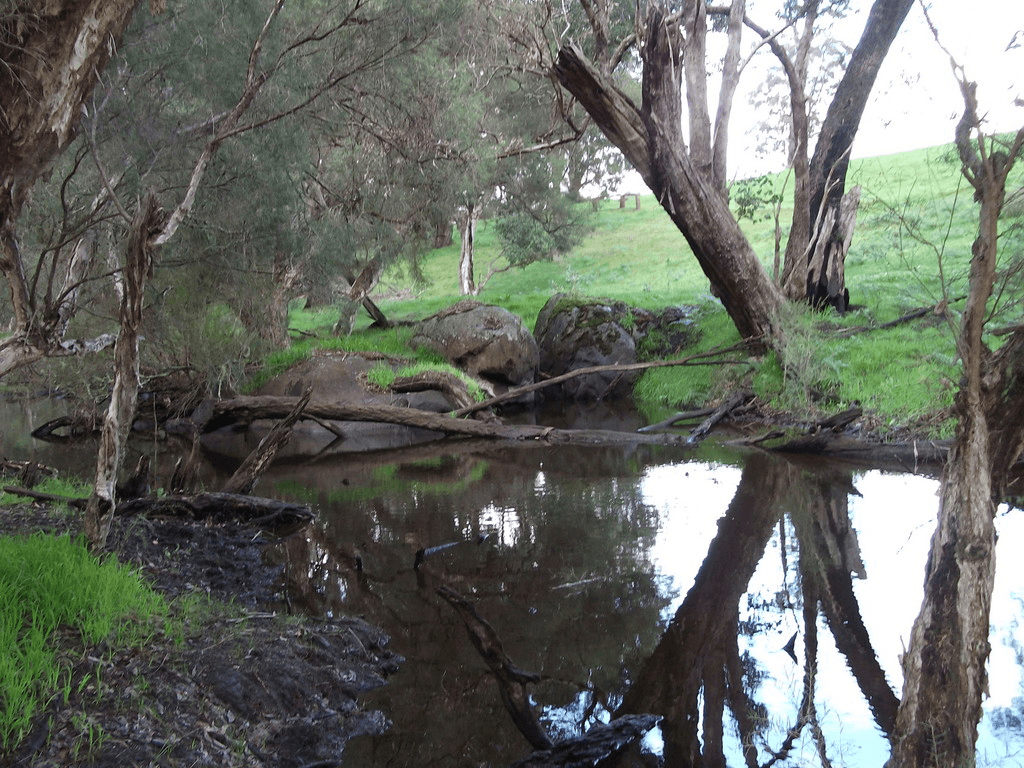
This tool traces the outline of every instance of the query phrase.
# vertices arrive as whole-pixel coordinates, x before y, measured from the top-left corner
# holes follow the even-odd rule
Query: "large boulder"
[[[571,297],[565,294],[556,294],[544,306],[538,316],[534,332],[540,351],[540,371],[548,378],[586,367],[630,364],[638,362],[640,348],[648,359],[675,353],[693,343],[698,335],[692,321],[693,308],[671,307],[656,313],[613,300]],[[587,400],[628,397],[642,371],[611,371],[572,378],[562,383],[542,390],[543,396],[550,399]]]
[[[534,382],[539,360],[538,346],[533,336],[518,316],[502,308],[466,299],[421,322],[410,343],[415,348],[426,348],[437,352],[452,364],[471,375],[491,383],[497,391],[529,384]]]

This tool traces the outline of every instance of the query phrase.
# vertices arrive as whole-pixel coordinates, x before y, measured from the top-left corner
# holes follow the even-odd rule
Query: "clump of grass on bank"
[[[91,493],[91,486],[86,482],[76,478],[54,475],[42,478],[38,484],[34,486],[34,490],[43,493],[70,498],[85,498]],[[26,497],[5,492],[0,489],[0,506],[23,503]]]
[[[460,380],[465,384],[470,396],[476,402],[482,402],[487,396],[477,381],[461,370],[447,363],[433,361],[418,363],[396,369],[389,365],[379,365],[367,372],[367,381],[383,391],[389,390],[396,379],[416,376],[423,373],[438,371],[450,374]]]
[[[141,646],[159,618],[167,615],[166,600],[146,586],[137,574],[110,559],[99,561],[89,553],[83,540],[38,533],[27,537],[0,538],[0,647],[5,650],[0,656],[0,750],[9,751],[23,739],[37,714],[54,698],[66,701],[71,692],[71,669],[57,661],[55,633],[72,631],[79,636],[84,647],[94,646],[102,641],[131,646]]]
[[[245,391],[254,391],[267,382],[318,351],[330,351],[378,354],[412,361],[431,362],[441,362],[440,356],[428,350],[412,350],[409,343],[415,329],[409,326],[398,326],[386,329],[370,328],[345,336],[338,337],[331,334],[331,322],[317,329],[319,337],[304,339],[285,349],[278,350],[267,357],[259,371],[253,374],[245,385]],[[298,322],[309,323],[308,310],[293,311],[291,323]]]

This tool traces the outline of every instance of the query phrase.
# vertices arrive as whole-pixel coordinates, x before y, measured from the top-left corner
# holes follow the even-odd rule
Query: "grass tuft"
[[[110,559],[99,561],[89,553],[84,540],[38,533],[27,537],[0,538],[0,646],[6,650],[0,657],[0,750],[9,751],[23,739],[37,714],[55,697],[65,702],[71,692],[71,670],[57,663],[54,636],[58,629],[76,631],[87,648],[103,641],[130,646],[141,645],[156,625],[149,619],[167,615],[166,600],[146,586],[137,574]]]

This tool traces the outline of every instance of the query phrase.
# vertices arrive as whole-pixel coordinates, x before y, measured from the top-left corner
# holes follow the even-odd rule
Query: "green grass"
[[[26,537],[0,538],[0,645],[5,651],[0,657],[0,750],[9,751],[23,739],[35,717],[53,697],[65,701],[71,692],[71,668],[58,662],[55,638],[58,632],[74,632],[86,648],[104,641],[129,646],[142,645],[155,626],[152,619],[167,615],[167,606],[163,598],[148,588],[137,575],[111,559],[100,561],[90,555],[83,540],[39,533]]]
[[[862,185],[862,199],[856,232],[846,266],[846,280],[855,309],[844,317],[795,311],[783,321],[793,336],[784,368],[776,358],[742,359],[735,365],[667,368],[646,372],[634,390],[639,405],[653,417],[666,410],[695,406],[721,397],[735,386],[750,386],[776,407],[797,411],[825,410],[857,400],[884,423],[906,423],[948,406],[959,375],[952,328],[957,325],[958,297],[964,295],[972,243],[977,230],[977,208],[947,145],[851,162],[848,186]],[[739,339],[721,305],[710,295],[706,279],[680,233],[651,196],[645,196],[640,211],[605,200],[593,218],[594,231],[568,255],[495,275],[476,298],[510,309],[532,330],[539,310],[554,292],[616,299],[651,309],[683,304],[700,306],[701,350],[731,345]],[[397,269],[383,278],[378,304],[395,321],[415,321],[458,301],[458,242],[423,255],[418,265],[426,281],[416,282]],[[933,316],[890,329],[839,338],[834,333],[845,328],[881,325],[916,308],[937,305],[945,296],[951,298],[952,323]],[[774,255],[774,221],[763,217],[757,222],[745,220],[740,224],[770,274]],[[1024,285],[1009,283],[993,305],[994,325],[1019,322],[1024,310]],[[478,229],[476,261],[478,282],[499,252],[492,228],[483,221]],[[1024,227],[1020,219],[1007,215],[1001,258],[1008,263],[1024,253]],[[322,324],[311,314],[295,313],[292,325],[321,334],[333,319],[327,313]],[[782,223],[786,230],[791,212],[791,182],[783,195]],[[1024,165],[1019,164],[1007,188],[1012,192],[1024,185]]]
[[[266,358],[259,370],[250,377],[245,386],[245,391],[254,391],[271,379],[307,358],[316,350],[372,353],[405,360],[411,364],[417,361],[425,363],[443,363],[441,357],[428,349],[412,350],[409,343],[415,329],[409,326],[399,326],[387,329],[366,329],[346,337],[334,337],[330,331],[334,321],[330,313],[320,309],[311,313],[304,310],[294,310],[291,315],[292,328],[297,323],[310,325],[312,317],[326,318],[326,325],[317,327],[321,334],[316,338],[303,338],[288,348],[276,351]]]
[[[367,381],[382,390],[388,390],[396,379],[416,376],[425,372],[438,371],[448,373],[459,379],[465,384],[470,396],[476,402],[481,402],[488,397],[478,382],[461,370],[447,363],[432,360],[428,362],[420,362],[395,369],[391,365],[383,364],[373,367],[367,374]]]
[[[71,498],[85,498],[91,493],[91,486],[87,483],[76,478],[71,478],[56,476],[49,476],[44,478],[32,489],[42,493]],[[25,497],[0,491],[0,506],[24,503]]]

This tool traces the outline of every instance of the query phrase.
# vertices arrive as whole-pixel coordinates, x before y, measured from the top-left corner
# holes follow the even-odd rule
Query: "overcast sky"
[[[855,156],[871,156],[949,142],[963,109],[962,101],[947,55],[939,48],[926,24],[920,7],[915,5],[899,34],[885,63],[854,147]],[[933,0],[929,13],[944,45],[963,67],[969,79],[978,83],[979,108],[988,117],[990,130],[1015,130],[1024,124],[1024,109],[1012,106],[1015,98],[1024,99],[1024,0]],[[866,0],[853,0],[854,4],[867,4]]]
[[[919,5],[915,4],[897,37],[883,67],[863,119],[853,151],[854,157],[870,157],[951,142],[964,105],[947,54],[937,45]],[[964,68],[968,78],[978,83],[979,108],[987,120],[987,130],[1015,130],[1024,124],[1024,108],[1013,106],[1014,98],[1024,99],[1024,0],[931,0],[929,13],[947,50]],[[746,96],[736,98],[731,126],[730,177],[737,178],[782,170],[783,158],[767,159],[756,157],[756,138],[746,133],[753,121]],[[844,23],[842,34],[850,46],[855,45],[863,30],[870,0],[851,0],[857,10]],[[753,89],[761,85],[763,75],[755,71],[745,72],[740,88]],[[623,192],[647,192],[643,183],[634,172],[621,188]],[[775,66],[775,60],[764,50],[756,60],[763,66]],[[758,14],[758,2],[749,2],[751,16]],[[759,22],[768,25],[770,16]]]

